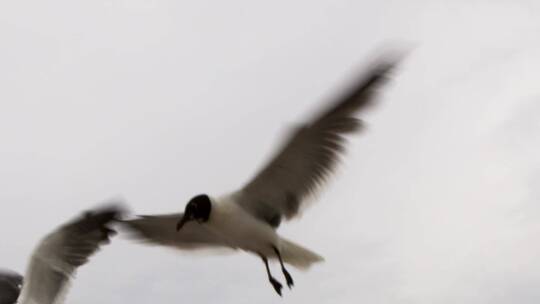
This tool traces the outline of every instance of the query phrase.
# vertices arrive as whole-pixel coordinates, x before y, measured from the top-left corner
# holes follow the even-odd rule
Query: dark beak
[[[176,230],[179,231],[185,224],[186,223],[191,220],[191,218],[188,214],[184,214],[184,215],[181,220],[177,223]]]

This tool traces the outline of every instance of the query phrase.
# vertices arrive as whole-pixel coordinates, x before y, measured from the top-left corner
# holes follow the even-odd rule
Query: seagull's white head
[[[203,223],[209,220],[212,205],[209,196],[205,194],[201,194],[196,196],[190,200],[186,206],[183,217],[179,221],[177,225],[177,231],[181,229],[184,225],[186,223],[189,221],[195,220],[199,223]]]

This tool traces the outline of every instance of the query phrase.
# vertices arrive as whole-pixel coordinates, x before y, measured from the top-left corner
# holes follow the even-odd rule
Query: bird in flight
[[[109,205],[101,208],[86,212],[78,218],[61,226],[43,238],[32,254],[24,279],[20,275],[7,271],[0,272],[0,304],[58,304],[63,303],[65,292],[78,267],[86,263],[91,255],[98,251],[101,245],[109,242],[111,236],[116,233],[108,225],[117,219],[121,213],[120,207],[115,205]]]
[[[15,304],[20,293],[20,290],[22,286],[22,276],[12,271],[6,270],[0,270],[0,304]]]
[[[288,138],[278,152],[264,168],[249,182],[239,190],[220,196],[201,194],[194,197],[188,202],[183,213],[147,216],[142,216],[124,222],[135,237],[147,243],[168,246],[179,249],[196,249],[208,247],[226,247],[243,250],[259,256],[265,265],[269,282],[281,297],[282,284],[272,276],[268,263],[268,259],[277,259],[289,289],[294,283],[285,263],[300,269],[307,269],[311,264],[324,260],[319,255],[278,235],[276,230],[282,221],[291,219],[298,215],[309,196],[313,194],[322,186],[334,169],[344,148],[345,135],[361,130],[362,122],[354,116],[364,110],[374,102],[378,90],[388,77],[391,70],[396,65],[396,60],[383,60],[374,65],[343,95],[332,103],[318,115],[290,131]]]

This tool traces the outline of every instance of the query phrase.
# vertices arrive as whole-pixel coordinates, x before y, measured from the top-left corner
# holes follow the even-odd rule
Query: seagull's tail
[[[324,261],[324,258],[317,254],[309,250],[286,239],[282,238],[280,242],[281,244],[281,255],[285,263],[287,263],[299,269],[306,270],[314,263]]]

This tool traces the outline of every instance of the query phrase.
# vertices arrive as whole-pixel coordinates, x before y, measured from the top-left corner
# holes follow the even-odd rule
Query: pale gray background
[[[153,247],[140,247],[120,238],[93,258],[92,263],[82,268],[68,296],[69,303],[538,303],[540,299],[540,207],[540,4],[536,1],[348,1],[328,0],[282,1],[51,0],[0,1],[0,266],[23,272],[33,246],[47,232],[87,207],[118,196],[127,200],[137,214],[179,211],[192,195],[204,192],[217,195],[243,184],[267,158],[289,124],[303,118],[341,87],[383,47],[398,45],[413,49],[376,108],[368,114],[369,132],[351,139],[349,152],[336,177],[317,202],[301,219],[279,229],[281,233],[323,255],[328,260],[305,273],[292,270],[297,286],[280,300],[269,285],[260,259],[244,254],[195,257]]]

